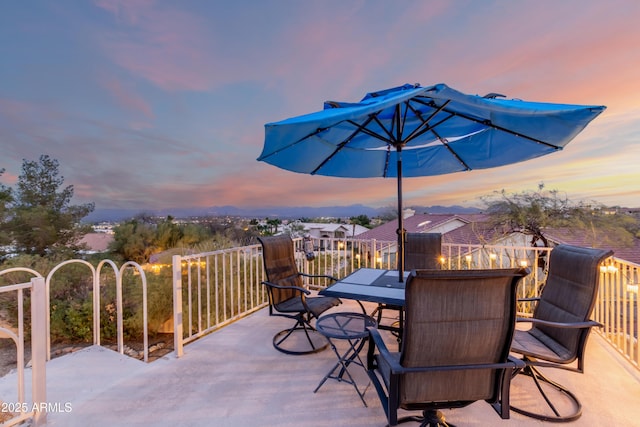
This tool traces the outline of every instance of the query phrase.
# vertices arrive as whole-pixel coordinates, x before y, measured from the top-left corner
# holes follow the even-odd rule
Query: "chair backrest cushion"
[[[404,367],[416,367],[500,363],[507,360],[515,326],[516,308],[516,288],[519,280],[529,272],[525,269],[494,269],[490,270],[417,270],[410,275],[406,286],[405,307],[406,314],[400,362]],[[446,401],[471,401],[497,398],[500,377],[504,373],[496,369],[470,370],[407,374],[402,377],[400,387],[400,402],[402,407],[410,408],[412,403]]]
[[[551,250],[548,275],[533,315],[534,318],[556,322],[581,322],[589,320],[596,300],[598,290],[599,266],[605,258],[612,256],[613,252],[608,250],[579,247],[567,245],[560,245]],[[580,329],[554,328],[537,325],[529,332],[552,348],[558,344],[564,347],[561,351],[567,354],[569,358],[575,358],[590,329]],[[549,341],[548,338],[554,339],[555,343]]]
[[[405,270],[422,269],[435,269],[439,268],[439,261],[442,251],[442,235],[439,233],[407,233],[404,251],[404,258]]]
[[[298,271],[294,255],[294,245],[290,236],[286,235],[277,235],[279,236],[259,237],[258,239],[262,245],[263,251],[263,259],[266,277],[269,282],[282,286],[295,286],[302,287],[303,283]],[[271,294],[272,300],[272,304],[277,305],[299,294],[292,290],[273,288]]]

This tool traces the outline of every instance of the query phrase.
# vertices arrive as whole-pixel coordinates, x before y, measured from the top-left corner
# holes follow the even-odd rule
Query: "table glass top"
[[[361,285],[387,287],[404,289],[406,280],[410,272],[404,272],[404,281],[400,282],[398,279],[398,271],[394,270],[384,270],[363,268],[354,272],[339,282]]]
[[[373,327],[377,325],[376,321],[369,316],[358,313],[335,313],[320,317],[316,323],[316,329],[326,336],[333,338],[347,339],[354,338],[360,338],[368,336],[367,327]]]
[[[333,284],[319,293],[323,295],[380,303],[383,303],[400,306],[404,306],[405,283],[398,280],[398,270],[386,270],[366,268],[362,268]],[[405,281],[408,276],[409,272],[405,272]]]

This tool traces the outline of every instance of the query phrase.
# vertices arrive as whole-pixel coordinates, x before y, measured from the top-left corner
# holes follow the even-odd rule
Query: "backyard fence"
[[[26,273],[34,276],[29,282],[13,284],[0,287],[0,296],[7,298],[15,297],[17,308],[17,329],[0,326],[0,338],[10,338],[16,348],[16,362],[17,366],[16,385],[16,396],[1,396],[4,403],[2,408],[16,415],[2,424],[8,426],[18,425],[29,419],[33,420],[33,426],[40,426],[46,424],[46,411],[40,409],[46,407],[46,378],[45,367],[47,334],[46,297],[45,279],[38,273],[28,268],[14,268],[0,271],[0,276],[15,272]],[[28,400],[26,394],[25,355],[26,327],[27,319],[24,307],[26,299],[25,293],[29,293],[30,315],[31,367],[31,396]]]

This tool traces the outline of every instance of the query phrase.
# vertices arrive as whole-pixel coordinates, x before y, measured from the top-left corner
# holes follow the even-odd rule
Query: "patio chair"
[[[478,400],[486,400],[504,420],[509,418],[509,390],[513,369],[525,367],[522,361],[508,354],[515,327],[516,311],[516,288],[520,279],[528,274],[527,268],[513,269],[471,270],[416,270],[411,273],[407,282],[405,300],[406,322],[404,327],[401,351],[394,354],[388,350],[377,329],[370,328],[370,344],[367,357],[368,373],[381,401],[390,427],[405,421],[420,421],[422,426],[452,425],[446,423],[440,409],[464,407]],[[412,416],[398,419],[398,408],[412,411],[423,410],[422,417]]]
[[[404,266],[405,271],[417,269],[438,269],[440,265],[440,259],[442,251],[442,235],[439,233],[405,233]],[[397,312],[395,316],[398,320],[392,323],[392,327],[381,327],[384,329],[388,328],[400,335],[403,322],[403,311],[402,307],[395,306],[384,304],[379,304],[372,314],[372,317],[377,317],[378,326],[382,324],[383,310],[391,310]],[[399,327],[395,327],[396,323]]]
[[[404,262],[405,270],[424,269],[438,269],[440,266],[440,259],[442,252],[442,234],[438,233],[406,233],[406,239],[404,253]]]
[[[544,376],[537,367],[558,368],[580,373],[584,373],[584,358],[587,339],[592,327],[602,325],[590,319],[596,300],[598,289],[599,267],[603,260],[611,256],[613,252],[608,250],[585,248],[567,245],[559,245],[551,251],[548,275],[539,298],[530,298],[521,301],[536,303],[532,318],[521,318],[517,322],[531,322],[531,329],[516,331],[511,349],[513,353],[520,354],[525,364],[525,368],[517,373],[526,375],[532,378],[553,415],[541,414],[513,406],[512,410],[524,415],[547,421],[562,422],[572,421],[580,417],[582,406],[577,397],[565,387]],[[555,390],[565,397],[573,408],[568,415],[561,415],[559,410],[543,387],[542,381],[549,392]]]
[[[283,353],[296,355],[314,353],[325,349],[328,345],[327,340],[313,328],[310,322],[327,310],[340,304],[340,300],[332,297],[308,297],[310,291],[304,287],[302,278],[325,278],[335,281],[334,277],[323,275],[311,275],[299,272],[295,261],[293,240],[287,235],[269,237],[259,237],[258,239],[262,245],[264,266],[267,279],[261,283],[267,287],[269,303],[269,315],[274,316],[280,316],[294,319],[296,323],[290,328],[278,332],[273,339],[273,346]],[[304,333],[303,341],[304,349],[286,348],[283,343],[299,333]],[[323,344],[318,346],[317,342]]]

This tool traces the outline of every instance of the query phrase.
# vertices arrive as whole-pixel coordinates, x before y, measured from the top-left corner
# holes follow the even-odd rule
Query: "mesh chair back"
[[[454,271],[438,270],[416,270],[409,278],[406,287],[406,318],[400,358],[401,365],[407,367],[480,364],[485,363],[501,363],[507,360],[515,326],[516,308],[516,288],[519,280],[529,272],[525,269],[495,269]],[[405,375],[400,386],[400,396],[401,406],[407,409],[420,402],[493,400],[498,398],[500,379],[504,371],[488,369],[431,372]]]
[[[533,316],[534,318],[561,323],[581,322],[589,320],[595,304],[598,290],[599,266],[603,260],[611,256],[613,252],[609,250],[586,248],[567,245],[559,245],[551,251],[548,275]],[[558,352],[570,361],[576,358],[588,335],[589,329],[573,329],[548,327],[537,325],[531,330],[531,334],[554,349],[559,344],[565,348]],[[556,343],[550,343],[547,337],[552,338]]]
[[[302,287],[303,283],[298,271],[294,256],[294,245],[290,236],[286,235],[278,235],[280,236],[262,237],[258,238],[263,248],[263,258],[265,273],[269,282],[282,286],[295,286]],[[292,290],[271,288],[271,303],[277,307],[277,305],[299,294]]]
[[[442,235],[439,233],[407,233],[404,252],[405,262],[405,270],[422,269],[435,269],[439,268],[439,261],[442,251]]]

